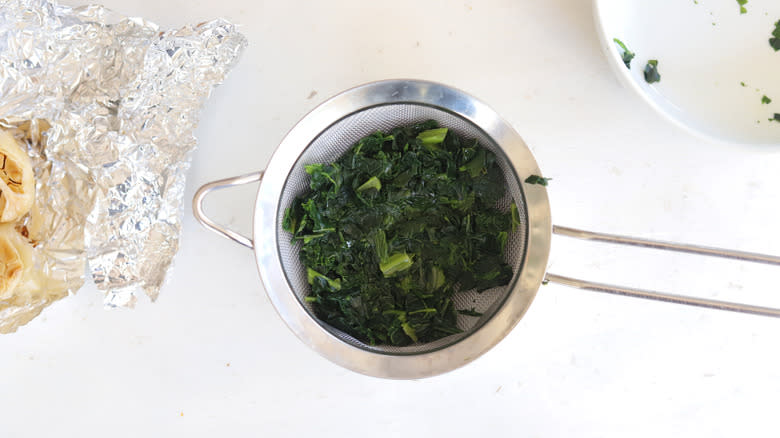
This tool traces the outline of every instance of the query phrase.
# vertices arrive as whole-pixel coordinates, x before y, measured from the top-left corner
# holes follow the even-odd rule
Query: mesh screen
[[[308,164],[333,162],[361,138],[378,130],[387,131],[398,126],[407,125],[432,119],[466,138],[476,138],[483,146],[497,154],[499,165],[504,173],[507,190],[503,199],[499,201],[497,208],[508,212],[513,199],[517,205],[521,223],[516,232],[511,233],[507,243],[506,260],[513,269],[516,279],[524,256],[527,230],[527,218],[525,204],[520,183],[500,148],[481,130],[469,121],[438,108],[418,104],[400,103],[367,108],[341,119],[320,134],[305,150],[290,171],[282,191],[276,229],[279,245],[279,255],[287,280],[303,308],[316,319],[311,306],[302,299],[309,293],[305,268],[299,260],[300,243],[292,244],[288,233],[281,228],[284,210],[291,205],[296,196],[303,194],[309,188],[310,178],[303,168]],[[474,291],[459,291],[452,297],[457,309],[474,309],[484,315],[480,317],[458,315],[458,326],[465,332],[427,343],[401,347],[368,345],[341,331],[321,322],[323,326],[341,340],[363,349],[389,354],[416,354],[430,352],[450,345],[464,338],[491,318],[503,303],[515,279],[508,286],[496,288],[478,293]]]

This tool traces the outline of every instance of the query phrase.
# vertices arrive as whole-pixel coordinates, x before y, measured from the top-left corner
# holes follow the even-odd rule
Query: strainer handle
[[[731,302],[677,295],[673,294],[606,284],[577,279],[558,275],[548,272],[545,277],[546,281],[586,290],[666,302],[727,311],[773,317],[780,317],[780,309]]]
[[[588,231],[572,228],[554,225],[552,233],[585,240],[587,240],[665,250],[717,257],[775,265],[780,267],[780,257],[771,255],[695,245],[646,239]]]
[[[203,201],[208,194],[213,191],[261,181],[264,172],[260,171],[249,174],[219,180],[208,183],[198,189],[193,199],[193,214],[197,221],[206,228],[220,235],[236,242],[250,249],[254,248],[252,239],[230,229],[224,228],[206,216],[203,206]]]
[[[687,305],[763,316],[780,317],[780,309],[753,305],[686,296],[599,283],[562,276],[548,272],[545,276],[545,280],[580,289]],[[780,257],[761,254],[685,244],[644,239],[586,231],[567,227],[553,226],[553,233],[581,239],[666,250],[755,262],[780,266]]]

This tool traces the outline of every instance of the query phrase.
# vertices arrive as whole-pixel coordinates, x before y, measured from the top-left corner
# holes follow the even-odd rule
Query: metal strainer
[[[281,317],[300,339],[323,356],[340,365],[364,374],[388,378],[419,378],[439,374],[459,367],[479,357],[507,335],[525,313],[544,279],[586,289],[771,316],[780,316],[780,310],[739,304],[692,298],[586,282],[545,273],[552,232],[582,238],[718,256],[780,265],[779,257],[622,237],[552,226],[548,197],[545,187],[520,183],[528,176],[541,173],[529,149],[512,127],[482,102],[458,90],[432,82],[408,80],[392,80],[372,83],[348,90],[326,101],[303,118],[285,137],[273,155],[265,171],[208,183],[199,189],[193,201],[195,218],[207,228],[254,250],[258,267],[268,295]],[[506,182],[506,194],[496,207],[507,210],[512,200],[517,204],[522,225],[510,236],[505,257],[515,273],[509,285],[483,292],[461,291],[453,298],[458,308],[474,308],[484,315],[479,318],[460,316],[457,324],[465,332],[428,343],[420,343],[404,347],[368,345],[318,320],[304,299],[309,289],[305,268],[299,260],[299,245],[293,244],[281,225],[285,209],[309,187],[309,176],[304,169],[305,164],[333,162],[361,138],[374,132],[432,119],[467,138],[474,138],[496,154]],[[254,210],[253,239],[217,225],[203,213],[203,198],[212,190],[261,181]]]

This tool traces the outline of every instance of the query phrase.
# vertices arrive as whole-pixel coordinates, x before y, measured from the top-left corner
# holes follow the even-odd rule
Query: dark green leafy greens
[[[775,24],[775,28],[773,32],[772,33],[772,38],[769,39],[769,43],[772,48],[776,51],[780,51],[780,20],[778,20]]]
[[[746,10],[745,6],[748,2],[748,0],[736,0],[740,7],[740,14],[746,14],[747,12],[747,8]]]
[[[770,118],[769,121],[773,121],[780,122],[780,113],[774,113],[774,114],[773,118]]]
[[[525,179],[525,183],[532,184],[536,184],[544,186],[548,186],[549,181],[553,178],[545,178],[538,175],[531,175]]]
[[[295,200],[285,213],[282,227],[301,243],[301,261],[306,266],[311,290],[305,300],[311,304],[317,317],[326,323],[370,344],[407,345],[414,342],[429,342],[461,331],[456,324],[458,312],[452,299],[457,290],[484,290],[508,284],[514,272],[503,259],[509,234],[519,225],[516,205],[505,213],[494,207],[505,194],[504,178],[494,154],[474,140],[465,139],[429,121],[415,125],[395,128],[388,133],[378,132],[362,139],[332,164],[309,164],[304,168],[311,176],[310,191]]]
[[[631,52],[623,42],[617,38],[613,38],[613,40],[618,46],[621,50],[621,56],[624,63],[626,67],[630,69],[631,60],[635,57],[635,53]]]
[[[646,65],[644,71],[644,77],[647,83],[654,83],[660,81],[661,77],[658,71],[658,60],[649,60]]]
[[[762,104],[770,104],[772,101],[768,96],[764,95],[763,95],[761,100]]]

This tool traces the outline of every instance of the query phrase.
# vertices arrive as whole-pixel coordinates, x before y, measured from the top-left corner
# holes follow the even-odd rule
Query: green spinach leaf
[[[635,57],[635,53],[631,52],[623,42],[617,38],[613,38],[613,40],[621,50],[621,57],[626,67],[630,69],[631,60]]]
[[[740,7],[740,14],[746,14],[747,12],[747,8],[746,10],[745,6],[748,2],[748,0],[736,0]]]
[[[647,83],[655,83],[660,81],[661,77],[658,71],[658,60],[649,60],[646,65],[644,71],[644,77]]]
[[[548,186],[549,181],[553,179],[551,178],[545,178],[538,175],[531,175],[525,179],[525,183],[532,184],[536,184],[544,186]]]

